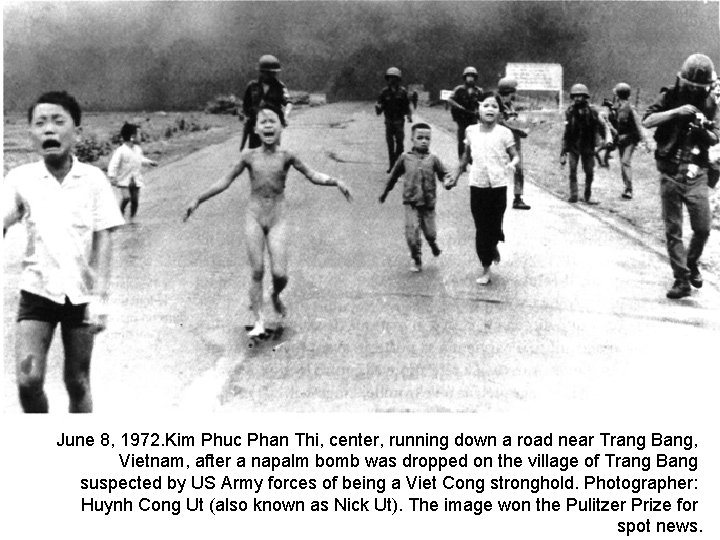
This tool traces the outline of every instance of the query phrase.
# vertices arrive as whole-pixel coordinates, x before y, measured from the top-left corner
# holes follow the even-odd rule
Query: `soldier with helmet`
[[[508,77],[503,77],[498,83],[497,91],[503,106],[501,120],[499,124],[506,126],[512,131],[515,143],[515,147],[519,157],[519,162],[514,174],[514,199],[512,207],[515,209],[529,210],[531,207],[523,201],[524,182],[524,175],[522,154],[521,147],[521,139],[526,138],[529,132],[517,125],[517,121],[518,115],[514,108],[514,104],[517,88],[517,81]]]
[[[396,160],[404,152],[404,124],[406,115],[408,122],[412,122],[412,111],[410,105],[410,100],[407,90],[400,85],[402,74],[399,68],[389,67],[384,75],[388,85],[381,92],[375,105],[376,115],[384,114],[385,122],[386,141],[388,150],[389,164],[387,172],[391,171]]]
[[[604,139],[603,145],[612,144],[612,136],[605,122],[600,119],[598,110],[589,103],[590,94],[586,85],[578,83],[571,86],[570,95],[573,102],[566,112],[565,128],[562,140],[560,163],[564,166],[569,155],[569,170],[570,192],[568,202],[575,204],[578,200],[577,166],[581,163],[585,175],[584,202],[590,205],[597,205],[598,201],[592,197],[592,185],[594,176],[595,149],[600,138]]]
[[[274,55],[264,55],[259,59],[258,66],[259,76],[258,80],[249,83],[244,94],[242,108],[245,118],[243,134],[240,150],[244,149],[245,143],[249,141],[248,148],[256,148],[261,146],[261,139],[255,132],[255,128],[258,112],[263,105],[269,105],[281,112],[280,118],[283,126],[287,126],[287,118],[292,107],[289,101],[289,93],[287,87],[277,78],[282,68],[279,61]]]
[[[621,175],[625,191],[621,194],[622,199],[630,200],[633,196],[632,173],[632,156],[637,145],[642,142],[647,148],[647,144],[639,117],[630,102],[631,88],[627,83],[621,82],[615,86],[613,91],[617,99],[617,104],[614,108],[617,134],[617,145],[620,161]]]
[[[457,126],[458,157],[461,159],[464,154],[465,145],[464,144],[466,128],[471,125],[477,124],[478,120],[478,102],[479,96],[482,92],[482,88],[476,86],[478,75],[476,68],[469,66],[463,70],[463,84],[456,87],[448,99],[448,103],[451,108],[451,115]]]
[[[647,128],[657,127],[654,137],[656,142],[655,160],[660,176],[660,188],[667,249],[674,278],[673,286],[667,291],[667,297],[674,300],[691,295],[691,287],[701,288],[703,280],[699,267],[699,261],[710,232],[711,222],[711,213],[709,201],[709,147],[718,143],[720,132],[714,122],[718,106],[710,92],[714,81],[714,66],[710,58],[702,54],[692,54],[684,62],[673,87],[661,93],[657,101],[647,109],[643,119],[643,126]],[[687,208],[693,233],[687,251],[683,242],[683,204]]]

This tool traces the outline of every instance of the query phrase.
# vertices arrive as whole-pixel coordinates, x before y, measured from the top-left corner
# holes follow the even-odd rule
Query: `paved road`
[[[117,232],[112,299],[114,310],[109,330],[98,339],[93,367],[96,411],[110,413],[125,411],[476,411],[551,408],[597,412],[610,405],[635,409],[707,406],[711,382],[707,375],[720,327],[720,294],[707,286],[688,299],[672,302],[664,298],[670,275],[667,263],[633,239],[599,221],[582,206],[572,206],[530,185],[526,189],[531,212],[508,210],[505,224],[507,240],[491,287],[476,286],[479,265],[473,252],[473,229],[465,180],[454,190],[440,193],[438,206],[439,242],[444,251],[438,260],[427,254],[424,273],[410,274],[399,185],[383,207],[377,203],[387,168],[381,122],[366,104],[338,104],[298,112],[282,143],[298,152],[312,168],[345,178],[357,197],[349,206],[336,189],[315,186],[293,171],[288,182],[291,251],[287,330],[281,341],[259,349],[248,349],[243,327],[249,320],[247,289],[249,279],[242,227],[248,189],[245,176],[224,194],[205,204],[187,224],[180,224],[184,202],[227,170],[237,157],[238,138],[205,149],[149,173],[137,224]],[[14,391],[12,349],[22,231],[16,228],[5,241],[4,355],[3,410],[17,410]],[[47,385],[53,410],[67,407],[60,379],[59,349],[54,345]],[[455,165],[453,135],[436,129],[432,147],[448,164]]]

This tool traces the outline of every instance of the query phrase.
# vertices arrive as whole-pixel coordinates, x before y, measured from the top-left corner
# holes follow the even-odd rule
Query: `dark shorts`
[[[55,325],[59,323],[66,327],[76,327],[87,326],[85,319],[85,313],[87,304],[71,304],[67,296],[64,304],[60,304],[40,296],[21,290],[17,320],[19,322],[23,320],[33,320],[46,322]]]

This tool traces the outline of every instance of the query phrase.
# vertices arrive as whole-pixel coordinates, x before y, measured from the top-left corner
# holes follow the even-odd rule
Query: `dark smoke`
[[[506,62],[558,62],[564,66],[566,87],[581,80],[597,95],[608,95],[615,82],[624,80],[651,93],[672,80],[684,58],[692,52],[706,52],[718,63],[718,4],[693,2],[63,2],[27,2],[4,6],[4,110],[24,109],[31,98],[50,88],[64,88],[76,94],[86,108],[99,110],[180,109],[198,108],[218,93],[241,93],[246,83],[255,76],[258,56],[271,51],[284,63],[283,80],[293,89],[328,92],[333,99],[374,99],[382,85],[384,70],[392,64],[403,69],[405,82],[420,82],[433,92],[459,84],[459,74],[466,65],[475,65],[480,72],[480,84],[490,88],[503,73]]]

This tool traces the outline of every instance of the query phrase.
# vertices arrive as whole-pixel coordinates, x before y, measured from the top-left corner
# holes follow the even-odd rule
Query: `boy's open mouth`
[[[61,146],[59,142],[55,140],[47,140],[42,143],[42,149],[60,148],[60,146]]]

